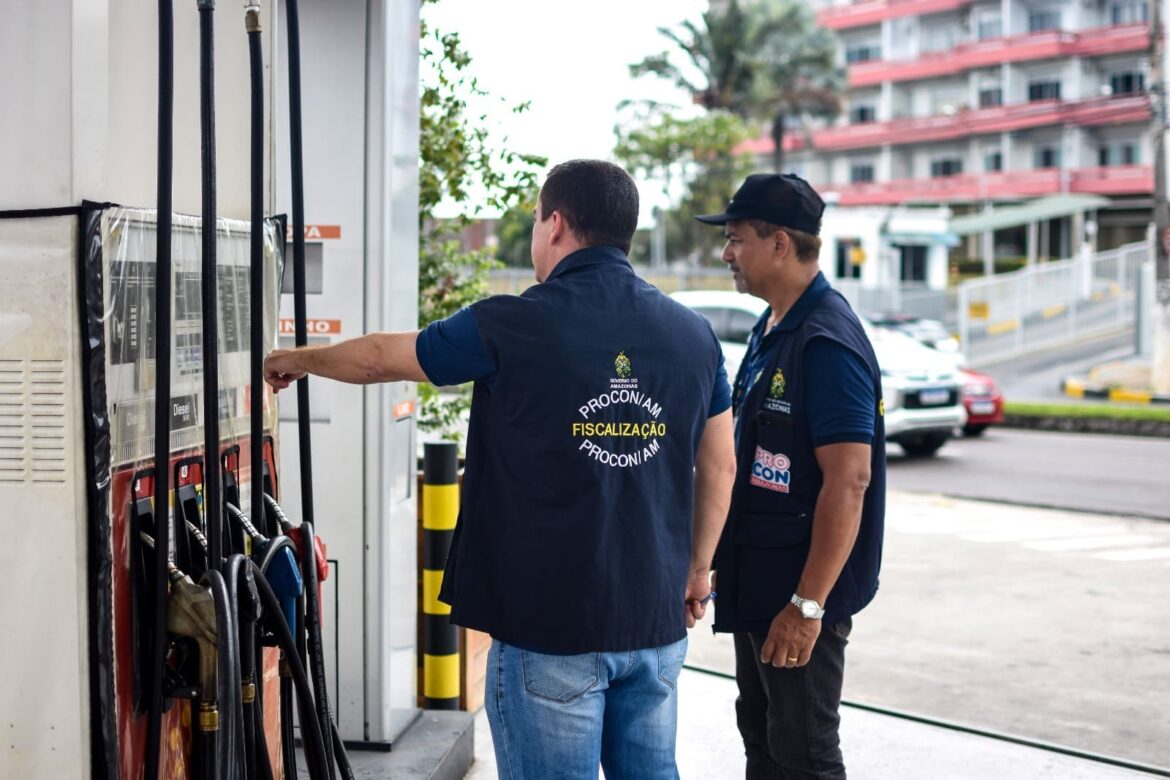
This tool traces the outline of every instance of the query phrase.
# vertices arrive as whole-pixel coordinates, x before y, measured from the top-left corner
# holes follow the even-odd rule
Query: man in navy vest
[[[451,622],[492,634],[485,699],[501,778],[597,778],[599,763],[612,778],[678,778],[674,755],[678,678],[686,652],[686,628],[703,615],[711,561],[728,508],[735,467],[728,383],[718,342],[708,322],[636,277],[627,258],[638,215],[638,193],[627,172],[609,163],[577,159],[552,169],[538,198],[531,249],[538,284],[519,296],[494,296],[414,333],[372,334],[328,347],[275,351],[266,359],[266,379],[278,390],[308,372],[355,383],[407,380],[449,385],[474,381],[460,515],[439,598],[452,605]]]
[[[754,328],[732,392],[738,467],[730,513],[714,560],[719,589],[714,630],[734,633],[738,687],[737,721],[745,746],[748,778],[846,778],[838,734],[844,655],[852,616],[868,604],[877,590],[884,520],[885,460],[880,371],[866,332],[844,298],[832,288],[818,269],[819,231],[824,202],[806,182],[795,175],[750,175],[722,214],[697,217],[700,221],[724,226],[727,243],[723,253],[738,289],[770,303]]]

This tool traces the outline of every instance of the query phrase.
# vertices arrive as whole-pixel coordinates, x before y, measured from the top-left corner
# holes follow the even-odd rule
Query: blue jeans
[[[675,753],[677,713],[677,681],[685,659],[687,639],[669,645],[636,651],[554,655],[530,652],[494,639],[487,663],[486,706],[501,780],[597,779],[600,764],[608,780],[678,780]]]

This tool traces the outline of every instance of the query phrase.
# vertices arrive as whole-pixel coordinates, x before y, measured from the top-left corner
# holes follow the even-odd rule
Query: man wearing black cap
[[[738,687],[737,722],[745,744],[748,778],[845,778],[838,731],[844,657],[852,616],[868,604],[876,592],[881,553],[885,491],[885,460],[880,371],[865,330],[845,299],[832,289],[818,268],[819,230],[825,203],[807,183],[795,175],[750,175],[721,214],[696,217],[703,222],[724,226],[727,243],[723,253],[738,289],[767,301],[769,306],[755,326],[732,392],[738,467],[730,513],[714,560],[719,584],[714,630],[734,633]]]

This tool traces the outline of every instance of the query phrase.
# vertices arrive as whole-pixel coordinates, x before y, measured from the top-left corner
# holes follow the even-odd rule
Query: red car
[[[984,374],[964,368],[961,373],[963,381],[962,400],[968,416],[968,420],[963,430],[967,436],[981,436],[989,425],[1001,423],[1004,419],[1003,404],[1003,397],[994,379]]]

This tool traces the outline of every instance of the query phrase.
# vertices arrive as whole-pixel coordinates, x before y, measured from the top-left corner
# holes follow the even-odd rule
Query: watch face
[[[809,600],[804,600],[800,606],[800,609],[803,615],[807,618],[814,618],[820,610],[816,602]]]

